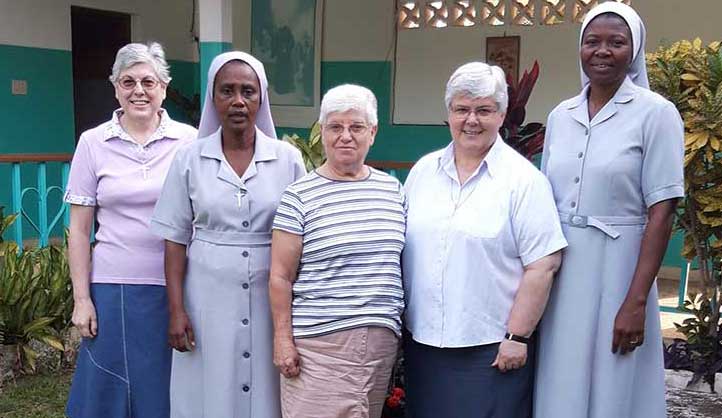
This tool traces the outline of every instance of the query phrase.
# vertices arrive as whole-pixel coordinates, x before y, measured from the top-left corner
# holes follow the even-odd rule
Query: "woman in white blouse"
[[[409,206],[403,268],[407,307],[404,346],[409,414],[416,418],[451,416],[456,417],[530,417],[533,375],[533,333],[546,304],[553,277],[561,262],[560,250],[566,246],[549,183],[535,167],[502,141],[498,133],[504,119],[508,100],[505,76],[501,68],[473,61],[458,68],[447,83],[445,98],[452,140],[447,147],[424,156],[412,169],[405,185]]]

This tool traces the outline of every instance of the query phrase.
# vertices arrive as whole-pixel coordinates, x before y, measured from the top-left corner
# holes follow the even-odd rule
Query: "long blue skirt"
[[[84,338],[80,345],[75,373],[73,379],[66,411],[69,418],[169,418],[169,384],[172,356],[167,341],[168,318],[166,289],[162,286],[145,285],[91,284],[91,297],[95,305],[98,321],[98,335],[94,338]]]
[[[535,356],[533,342],[529,347],[527,364],[522,368],[504,373],[491,366],[497,354],[499,344],[493,344],[462,348],[440,348],[424,345],[413,340],[409,334],[405,333],[403,347],[407,404],[407,418],[530,418],[532,414],[534,363]]]

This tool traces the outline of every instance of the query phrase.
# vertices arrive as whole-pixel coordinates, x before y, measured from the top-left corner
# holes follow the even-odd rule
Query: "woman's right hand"
[[[94,338],[97,334],[98,329],[96,311],[93,302],[89,299],[82,299],[74,301],[74,307],[72,315],[72,323],[79,331],[82,337],[89,338]]]
[[[292,338],[278,338],[274,340],[274,363],[284,377],[289,378],[298,376],[300,372],[300,358]]]
[[[195,344],[194,334],[192,328],[189,318],[185,311],[178,311],[174,312],[171,312],[169,320],[168,341],[171,347],[181,352],[193,351]]]

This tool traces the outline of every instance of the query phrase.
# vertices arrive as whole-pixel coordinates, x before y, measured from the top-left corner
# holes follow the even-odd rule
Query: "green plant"
[[[5,231],[8,227],[14,223],[18,215],[19,214],[15,214],[4,216],[4,206],[0,206],[0,243],[4,243],[3,235]]]
[[[530,71],[526,69],[518,83],[514,82],[509,76],[508,81],[508,105],[505,119],[500,130],[500,134],[504,141],[528,159],[531,160],[533,156],[541,152],[543,147],[545,128],[543,124],[535,122],[524,125],[526,114],[525,108],[539,75],[539,64],[535,61]]]
[[[704,46],[699,38],[692,41],[680,41],[670,45],[661,47],[656,51],[647,55],[647,61],[651,88],[673,102],[684,120],[685,130],[685,153],[684,158],[685,196],[678,208],[677,228],[684,232],[684,243],[682,255],[689,260],[697,259],[704,288],[702,293],[685,302],[685,307],[696,316],[685,321],[677,327],[686,337],[696,370],[694,379],[698,381],[702,377],[711,382],[715,370],[719,370],[722,353],[720,318],[720,308],[722,304],[722,152],[722,52],[719,41]]]
[[[714,375],[722,371],[722,331],[722,326],[718,325],[714,327],[710,319],[713,315],[711,300],[699,294],[692,300],[686,300],[684,305],[694,316],[686,319],[680,324],[675,324],[678,331],[684,334],[687,339],[685,352],[687,364],[685,368],[695,373],[690,384],[695,384],[702,378],[711,385],[714,384]],[[717,336],[711,338],[713,334]]]
[[[59,336],[61,331],[67,328],[72,310],[72,293],[67,265],[63,250],[55,246],[40,248],[30,248],[20,253],[16,243],[9,243],[2,249],[3,263],[0,273],[0,344],[17,346],[19,368],[27,372],[35,370],[38,353],[29,345],[34,339],[61,352],[64,348]]]
[[[323,146],[321,139],[321,125],[316,121],[311,127],[308,139],[305,139],[296,134],[288,135],[283,135],[282,140],[294,146],[301,152],[307,171],[313,170],[319,167],[324,163],[326,158],[324,153]]]

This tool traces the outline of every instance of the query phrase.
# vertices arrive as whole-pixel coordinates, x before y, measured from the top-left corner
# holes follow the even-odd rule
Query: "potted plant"
[[[530,70],[525,70],[518,83],[513,81],[510,76],[507,81],[508,87],[508,105],[505,119],[500,130],[500,134],[504,141],[529,160],[534,156],[542,151],[543,147],[545,128],[542,123],[535,122],[524,124],[526,116],[526,106],[539,75],[539,66],[536,60]]]
[[[656,51],[647,55],[647,61],[651,88],[675,104],[684,120],[685,129],[684,158],[685,196],[678,208],[676,228],[684,232],[684,243],[682,255],[689,260],[697,259],[704,289],[701,293],[690,297],[683,306],[695,316],[675,325],[686,337],[686,342],[676,342],[671,349],[667,349],[669,359],[679,366],[685,365],[694,373],[690,385],[703,379],[712,386],[715,373],[722,371],[722,325],[720,321],[720,308],[722,304],[722,134],[722,52],[719,41],[705,46],[699,38],[692,41],[680,41],[670,45],[661,47]]]

